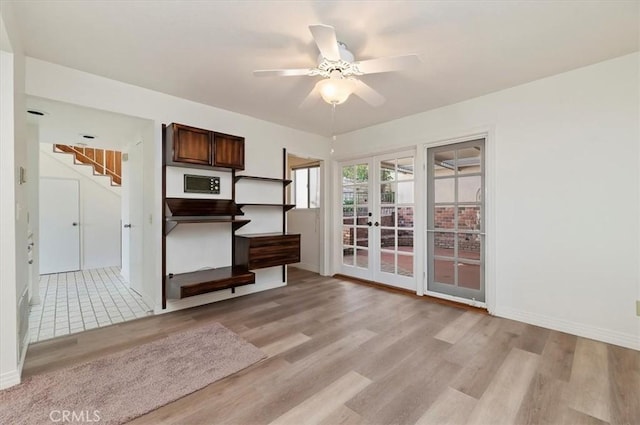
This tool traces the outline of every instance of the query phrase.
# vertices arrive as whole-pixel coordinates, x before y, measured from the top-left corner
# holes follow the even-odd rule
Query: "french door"
[[[485,302],[484,265],[484,243],[485,221],[484,194],[485,180],[484,139],[470,141],[431,148],[427,149],[427,291],[481,302]]]
[[[365,159],[341,163],[342,189],[342,197],[341,201],[342,219],[341,239],[342,243],[342,273],[348,275],[408,289],[415,290],[416,286],[414,272],[414,219],[415,205],[414,156],[413,152],[404,152],[373,157]]]

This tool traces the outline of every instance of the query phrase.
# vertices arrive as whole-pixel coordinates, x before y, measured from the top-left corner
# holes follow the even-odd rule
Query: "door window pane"
[[[414,180],[414,160],[412,156],[407,158],[399,158],[397,161],[397,180]]]
[[[355,177],[355,167],[354,165],[350,165],[348,166],[344,166],[342,170],[343,170],[343,185],[348,184],[354,184],[356,180]]]
[[[399,229],[397,238],[398,248],[397,248],[399,252],[413,252],[414,248],[414,234],[413,230],[405,230]]]
[[[478,234],[471,234],[459,233],[457,236],[458,252],[458,256],[461,258],[477,260],[480,260],[481,248],[481,236]]]
[[[453,233],[435,232],[433,237],[434,239],[434,254],[437,256],[454,257],[454,248],[455,236]]]
[[[414,225],[414,207],[397,207],[397,227],[407,227],[412,228]]]
[[[398,204],[412,204],[414,201],[414,181],[408,182],[401,182],[397,183],[398,199]]]
[[[343,247],[343,263],[344,265],[353,266],[354,264],[354,248],[352,247]]]
[[[356,232],[357,237],[356,242],[357,245],[363,247],[368,247],[368,243],[369,229],[367,228],[358,228],[357,227]]]
[[[455,281],[454,262],[453,260],[434,259],[434,278],[436,282],[440,283],[449,284],[453,285]]]
[[[380,185],[380,198],[381,204],[395,204],[395,183],[384,183]]]
[[[458,150],[457,165],[458,174],[481,173],[481,152],[478,148],[474,147],[471,147]]]
[[[455,178],[446,178],[444,179],[438,179],[434,180],[434,203],[453,203],[455,200]]]
[[[462,207],[458,207],[458,230],[469,230],[480,231],[480,206],[464,206]]]
[[[433,164],[433,177],[449,176],[453,176],[455,173],[455,151],[451,151],[439,152],[434,155]]]
[[[435,228],[440,229],[454,229],[455,211],[454,206],[438,206],[434,208],[435,212],[434,221]]]
[[[458,262],[458,286],[479,290],[481,284],[480,273],[481,269],[479,264],[475,264],[460,262]]]
[[[364,183],[368,182],[369,179],[368,174],[368,165],[366,164],[359,164],[355,166],[355,179],[357,183]]]
[[[402,255],[398,252],[397,259],[397,273],[404,276],[413,277],[414,256],[410,255]]]
[[[391,206],[384,206],[380,208],[380,219],[379,224],[383,227],[393,227],[396,225],[395,220],[395,207]]]
[[[342,236],[343,238],[343,245],[354,245],[354,228],[349,226],[343,226]]]
[[[379,168],[380,175],[379,177],[382,182],[392,181],[396,180],[395,169],[395,160],[386,160],[380,162],[380,170]]]
[[[359,267],[364,268],[368,268],[368,250],[362,249],[358,249],[357,251],[356,262],[356,266]]]
[[[395,254],[391,252],[380,252],[380,270],[384,272],[391,273],[395,273],[396,270],[395,265]]]
[[[368,187],[365,185],[357,185],[359,186],[354,186],[354,199],[356,204],[359,205],[364,205],[368,204]]]
[[[395,230],[391,229],[380,229],[380,249],[394,250],[396,249]]]
[[[458,202],[481,202],[481,176],[469,176],[467,177],[462,177],[458,178]]]
[[[356,209],[356,224],[360,226],[366,226],[367,224],[370,220],[369,214],[369,210],[368,206],[358,206]]]

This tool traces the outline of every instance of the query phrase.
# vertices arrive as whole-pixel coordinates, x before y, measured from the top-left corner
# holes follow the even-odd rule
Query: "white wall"
[[[120,228],[121,212],[121,198],[119,194],[120,188],[107,189],[94,179],[109,179],[103,176],[96,176],[88,177],[74,169],[82,166],[69,166],[62,161],[70,159],[72,155],[52,153],[52,145],[42,144],[40,152],[40,177],[65,178],[78,179],[80,189],[80,229],[81,251],[80,265],[82,270],[92,269],[113,266],[121,266],[121,232]]]
[[[360,156],[362,152],[374,152],[412,146],[423,152],[424,145],[488,131],[488,188],[494,214],[488,217],[488,305],[494,314],[630,347],[640,348],[640,319],[634,315],[639,283],[639,247],[640,185],[638,177],[639,162],[639,90],[638,57],[636,53],[547,78],[513,88],[340,136],[334,144],[336,159]],[[424,181],[420,181],[416,191],[425,191]],[[425,215],[425,205],[421,204],[417,213]],[[424,244],[423,232],[417,232],[420,244]]]
[[[27,93],[31,95],[154,120],[154,136],[150,141],[154,149],[145,149],[145,192],[149,197],[145,202],[145,247],[161,247],[161,190],[160,186],[161,170],[161,124],[176,122],[245,137],[246,161],[246,174],[279,178],[282,172],[282,147],[302,155],[323,159],[329,157],[329,144],[326,138],[277,125],[253,118],[97,76],[27,57]],[[156,311],[159,312],[161,279],[160,249],[145,249],[145,277],[156,290],[154,296]],[[258,271],[256,278],[257,284],[238,288],[236,296],[281,285],[279,272],[266,269]],[[227,290],[170,303],[166,311],[214,301],[231,297]],[[256,223],[251,223],[252,231],[268,231],[269,221],[256,212]],[[173,233],[182,231],[191,232],[187,225],[180,225]],[[246,196],[258,196],[264,191],[261,187]],[[248,225],[241,229],[248,232]],[[330,235],[325,232],[325,240]],[[264,230],[260,224],[264,222]]]
[[[20,376],[28,339],[28,283],[27,242],[29,206],[28,201],[28,184],[20,184],[17,178],[19,167],[27,168],[27,147],[24,86],[24,57],[14,24],[10,5],[4,2],[0,4],[0,201],[0,273],[0,389],[20,382]]]
[[[307,270],[315,272],[319,272],[320,268],[320,209],[316,208],[309,208],[307,209],[293,209],[288,214],[288,231],[291,233],[297,233],[301,234],[301,258],[299,263],[294,264],[294,266]]]

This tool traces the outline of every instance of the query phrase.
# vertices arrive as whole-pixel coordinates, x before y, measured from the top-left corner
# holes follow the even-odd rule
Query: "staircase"
[[[59,144],[53,144],[53,151],[56,153],[66,153],[74,155],[74,164],[89,165],[93,167],[93,174],[110,177],[112,186],[121,186],[122,180],[121,176],[122,154],[120,151],[116,151]]]

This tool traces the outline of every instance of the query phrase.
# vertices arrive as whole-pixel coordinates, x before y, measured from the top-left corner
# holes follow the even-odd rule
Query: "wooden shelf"
[[[245,206],[256,206],[277,207],[283,207],[285,211],[288,211],[296,207],[295,206],[294,204],[286,204],[266,203],[242,203],[237,205],[241,208]]]
[[[248,219],[242,219],[222,218],[213,216],[170,216],[165,218],[165,225],[164,232],[167,236],[179,223],[231,223],[234,230],[236,230],[250,222]]]
[[[242,179],[247,179],[263,181],[268,182],[276,182],[282,183],[286,186],[293,182],[291,181],[293,180],[285,179],[271,178],[255,176],[243,175],[236,175],[233,182],[237,182]]]
[[[183,198],[166,198],[165,203],[169,213],[165,214],[170,217],[183,216],[199,217],[204,216],[227,216],[244,215],[243,213],[233,200],[229,199],[205,199]]]
[[[255,274],[243,267],[233,266],[225,267],[171,275],[165,276],[165,282],[168,298],[179,299],[211,292],[255,283]]]

